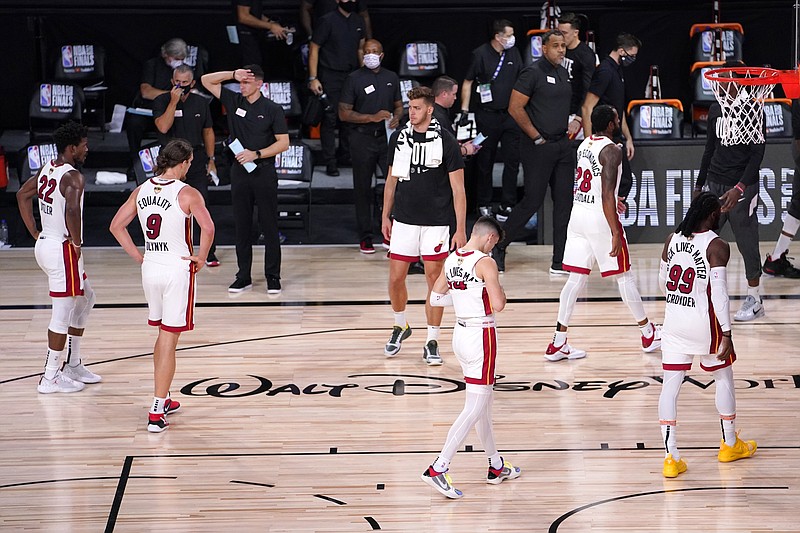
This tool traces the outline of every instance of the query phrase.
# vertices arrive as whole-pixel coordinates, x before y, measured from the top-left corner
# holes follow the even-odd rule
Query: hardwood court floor
[[[222,267],[200,271],[196,330],[182,335],[172,395],[184,405],[164,434],[148,434],[144,424],[152,394],[151,355],[156,330],[147,327],[138,269],[120,249],[86,249],[86,266],[98,298],[83,343],[84,360],[105,379],[77,394],[38,395],[35,386],[42,367],[50,311],[44,275],[37,269],[31,249],[0,251],[0,398],[5,416],[0,438],[0,530],[9,531],[354,532],[373,530],[459,532],[503,531],[570,532],[800,532],[796,503],[800,497],[800,370],[797,359],[800,283],[792,280],[764,278],[767,317],[734,327],[739,429],[760,444],[756,457],[730,464],[716,462],[719,428],[711,379],[697,367],[681,391],[678,440],[690,470],[674,481],[660,476],[663,456],[657,413],[660,357],[639,350],[639,334],[613,283],[593,274],[584,301],[577,305],[569,340],[590,353],[585,360],[548,363],[540,356],[552,335],[563,278],[547,275],[549,247],[512,246],[502,280],[511,301],[498,319],[500,344],[494,411],[496,441],[504,457],[523,469],[521,478],[495,486],[485,484],[486,461],[474,431],[451,465],[451,475],[465,498],[449,502],[418,479],[437,454],[464,401],[460,369],[450,349],[452,310],[446,310],[441,342],[445,366],[429,369],[420,358],[424,339],[424,277],[409,277],[411,335],[396,359],[386,359],[382,352],[392,320],[386,292],[387,262],[381,253],[365,258],[353,247],[284,247],[283,294],[268,298],[259,275],[254,290],[234,298],[225,291],[235,272],[235,253],[227,247],[219,251]],[[659,245],[632,246],[634,268],[648,313],[657,322],[663,318],[663,303],[656,287]],[[744,294],[741,258],[734,250],[729,278],[733,296]]]

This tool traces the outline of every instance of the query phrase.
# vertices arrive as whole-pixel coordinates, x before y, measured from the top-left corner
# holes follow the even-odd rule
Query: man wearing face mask
[[[523,67],[521,56],[515,45],[514,28],[508,20],[501,19],[493,22],[492,29],[493,35],[492,40],[475,49],[461,89],[461,102],[462,118],[468,113],[473,93],[478,101],[476,116],[477,130],[486,137],[476,157],[477,173],[477,205],[481,215],[492,215],[493,169],[499,143],[501,147],[504,168],[502,178],[502,199],[498,220],[505,221],[517,198],[517,177],[519,169],[519,148],[520,130],[513,118],[508,113],[509,99],[516,80]]]
[[[323,156],[326,164],[326,173],[330,176],[339,176],[338,164],[350,158],[348,142],[347,128],[339,128],[339,139],[338,162],[335,138],[338,113],[338,105],[343,85],[348,75],[361,66],[365,34],[365,25],[361,16],[356,13],[359,4],[354,0],[338,0],[338,8],[320,18],[309,47],[308,73],[308,87],[316,95],[326,94],[331,109],[324,113],[320,132]]]
[[[339,119],[349,128],[350,150],[353,167],[353,184],[356,216],[360,240],[360,252],[366,254],[375,253],[373,242],[373,216],[371,212],[373,205],[372,180],[376,167],[380,166],[383,177],[387,175],[388,144],[386,134],[387,124],[390,129],[395,129],[403,112],[399,80],[397,74],[382,67],[383,49],[379,41],[372,39],[365,41],[363,49],[364,66],[349,75],[345,80],[338,106]]]
[[[159,133],[159,140],[163,148],[172,139],[185,139],[193,148],[193,160],[187,172],[185,182],[199,191],[208,207],[208,174],[216,171],[214,158],[215,140],[209,102],[206,98],[191,92],[196,84],[191,66],[182,64],[173,71],[172,81],[173,87],[169,93],[162,94],[153,101],[153,113],[156,127]],[[220,265],[215,253],[215,245],[213,241],[205,263],[212,268]]]
[[[630,191],[632,183],[632,178],[629,160],[634,157],[634,147],[625,113],[626,109],[625,87],[623,67],[629,67],[634,63],[642,42],[632,34],[622,33],[617,36],[615,49],[605,58],[601,61],[594,73],[582,106],[582,122],[585,138],[592,133],[591,114],[596,105],[601,104],[610,105],[616,109],[622,125],[622,136],[614,139],[618,143],[624,143],[621,180],[619,190],[620,201],[624,201]]]
[[[173,38],[164,43],[160,50],[160,56],[149,59],[144,63],[139,91],[134,99],[133,108],[152,109],[154,101],[158,96],[169,93],[174,86],[172,79],[174,69],[182,65],[189,53],[187,44],[183,39]],[[153,129],[153,119],[149,116],[127,113],[125,121],[125,128],[127,136],[131,161],[131,165],[138,160],[138,152],[145,133]],[[201,62],[199,60],[193,70],[195,79],[203,75]],[[129,170],[129,180],[132,175],[132,166]]]

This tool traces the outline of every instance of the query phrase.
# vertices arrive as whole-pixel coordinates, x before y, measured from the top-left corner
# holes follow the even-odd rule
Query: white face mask
[[[183,60],[175,59],[172,60],[168,62],[169,66],[174,69],[179,67],[180,66],[184,63]]]
[[[504,50],[507,50],[515,46],[515,36],[513,35],[505,39],[501,40],[502,45]]]
[[[379,54],[364,54],[364,64],[367,68],[371,69],[375,69],[379,67],[381,63],[381,59]]]

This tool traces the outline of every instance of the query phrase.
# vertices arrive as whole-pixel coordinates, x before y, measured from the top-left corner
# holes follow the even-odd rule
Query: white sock
[[[405,315],[405,311],[400,311],[402,312],[393,312],[394,318],[394,325],[404,328],[407,326],[407,323]]]
[[[82,336],[72,335],[68,335],[67,345],[68,349],[67,358],[67,364],[72,367],[80,366],[81,360],[80,351],[80,347]]]
[[[164,414],[166,399],[168,398],[162,398],[154,397],[152,406],[150,410],[150,414]]]
[[[566,343],[567,337],[567,331],[560,331],[556,330],[554,334],[553,341],[553,346],[557,348],[562,346]]]
[[[648,338],[652,337],[654,333],[654,329],[652,323],[648,320],[646,324],[642,326],[639,326],[641,333],[643,337]]]
[[[64,353],[64,350],[58,351],[48,348],[45,367],[45,371],[44,375],[45,379],[52,380],[56,375],[59,369],[61,359]]]
[[[771,258],[773,261],[779,259],[782,254],[788,251],[789,245],[800,227],[800,220],[788,214],[787,214],[785,218],[782,230],[777,241],[773,252]]]
[[[732,417],[724,418],[720,418],[721,427],[722,433],[722,437],[726,445],[731,446],[735,445],[736,441],[735,420],[735,415],[732,415]]]
[[[427,336],[426,343],[432,340],[434,340],[438,342],[440,330],[440,326],[436,326],[428,325],[427,328]]]
[[[665,454],[671,454],[676,461],[680,460],[680,453],[676,444],[676,425],[661,424],[662,441],[665,443]]]
[[[439,456],[433,464],[432,463],[433,468],[436,472],[443,473],[448,470],[450,461]]]
[[[753,287],[748,286],[747,293],[748,296],[752,296],[758,303],[762,302],[761,296],[760,293],[760,284],[759,286]]]

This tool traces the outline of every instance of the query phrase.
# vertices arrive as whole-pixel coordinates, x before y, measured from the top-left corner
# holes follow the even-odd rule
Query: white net
[[[728,146],[739,144],[761,144],[765,143],[764,132],[764,98],[770,98],[777,81],[774,76],[775,71],[770,69],[743,69],[730,78],[721,76],[734,74],[730,72],[725,72],[708,78],[715,96],[721,107],[722,117],[717,124],[717,135],[723,145]],[[742,83],[739,81],[748,78],[772,78],[756,85]]]

